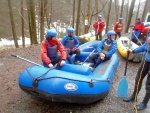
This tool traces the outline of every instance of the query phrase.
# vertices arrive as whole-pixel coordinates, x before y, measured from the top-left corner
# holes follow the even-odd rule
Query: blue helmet
[[[73,28],[69,28],[67,29],[68,33],[71,33],[75,31]]]
[[[119,21],[123,20],[123,18],[119,18]]]
[[[46,36],[50,36],[53,37],[57,36],[57,32],[56,31],[52,29],[48,29],[46,35]]]
[[[112,36],[110,35],[115,35],[116,33],[112,30],[111,30],[107,32],[107,37]]]
[[[102,16],[100,15],[98,15],[98,18],[102,18]]]

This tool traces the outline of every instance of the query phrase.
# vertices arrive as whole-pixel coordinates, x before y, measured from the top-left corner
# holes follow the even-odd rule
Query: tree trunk
[[[40,41],[41,43],[44,39],[44,4],[45,0],[41,0],[40,3],[41,8],[40,11]]]
[[[8,0],[8,4],[10,17],[12,30],[14,42],[16,48],[19,48],[17,38],[15,26],[13,14],[11,3],[11,2],[12,1]]]
[[[138,7],[135,20],[135,22],[138,17],[138,15],[140,7],[141,1],[139,0]]]
[[[29,25],[30,23],[29,28],[30,26],[29,30],[31,30],[30,33],[31,41],[31,45],[34,44],[38,44],[37,40],[36,27],[35,14],[34,0],[27,0],[28,8],[29,12],[28,10],[29,15],[28,13],[29,19]]]
[[[127,14],[126,19],[125,26],[128,20],[128,16],[129,8],[129,0],[127,1],[127,5],[126,16]]]
[[[88,0],[87,5],[87,14],[85,16],[85,21],[84,25],[85,23],[84,29],[84,33],[85,35],[88,31],[89,19],[90,15],[90,0]],[[87,21],[88,23],[86,23]]]
[[[20,2],[21,6],[21,17],[22,29],[22,46],[25,47],[25,43],[24,30],[25,29],[24,26],[24,17],[23,4],[23,0],[21,0],[21,4]]]
[[[119,10],[118,6],[119,8],[118,1],[118,0],[113,1],[115,2],[115,9],[116,17],[116,21],[118,21],[118,16],[119,18],[118,13],[118,8]]]
[[[78,5],[77,12],[76,25],[76,30],[75,34],[78,36],[79,35],[79,31],[80,19],[81,6],[81,0],[78,0]]]
[[[73,14],[72,18],[73,18],[72,24],[72,28],[74,28],[75,18],[75,0],[73,0]]]
[[[106,31],[107,32],[108,31],[109,21],[111,9],[112,0],[110,0],[108,11],[107,18]]]
[[[124,0],[122,0],[122,4],[121,9],[120,17],[123,17],[123,10],[124,4]]]
[[[95,7],[95,13],[98,12],[98,0],[95,0],[95,5],[96,9]],[[96,14],[95,17],[95,22],[97,20],[98,14]]]
[[[148,0],[145,1],[145,5],[142,15],[142,20],[143,22],[146,16],[146,12],[147,14],[146,9],[148,5]]]
[[[130,24],[133,13],[134,6],[135,4],[135,0],[132,0],[131,3],[131,4],[128,17],[127,27],[126,27],[125,31],[127,34]]]

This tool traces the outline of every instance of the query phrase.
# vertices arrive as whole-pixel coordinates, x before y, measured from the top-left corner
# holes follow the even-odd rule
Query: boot
[[[138,105],[137,106],[137,110],[142,110],[147,108],[147,104],[150,98],[150,93],[146,93],[146,94],[142,102]]]
[[[142,110],[147,108],[147,104],[142,102],[143,103],[141,103],[135,107],[137,107],[137,110]]]
[[[124,99],[122,100],[126,102],[130,102],[134,101],[135,95],[131,95],[131,96]]]

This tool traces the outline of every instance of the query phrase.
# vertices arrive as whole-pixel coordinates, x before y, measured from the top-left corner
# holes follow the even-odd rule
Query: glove
[[[54,68],[53,64],[51,63],[47,66],[49,66],[49,68]]]
[[[62,66],[67,62],[63,60],[60,62],[60,66]]]
[[[133,50],[130,49],[126,50],[130,53],[133,53]]]
[[[105,54],[104,53],[100,53],[100,57],[105,57]]]

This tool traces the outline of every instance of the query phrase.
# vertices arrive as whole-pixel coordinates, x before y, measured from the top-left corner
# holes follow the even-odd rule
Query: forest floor
[[[37,98],[26,93],[19,88],[18,81],[18,77],[21,72],[28,67],[33,65],[29,63],[19,59],[12,57],[11,54],[19,55],[25,58],[35,62],[41,64],[40,53],[40,45],[32,45],[32,46],[25,48],[12,49],[4,50],[0,50],[0,84],[1,88],[0,89],[0,113],[122,113],[135,113],[135,111],[133,107],[134,103],[132,102],[127,103],[122,101],[122,99],[118,98],[116,94],[119,81],[120,81],[124,74],[124,71],[126,60],[122,58],[122,56],[117,52],[120,62],[120,63],[114,78],[111,89],[108,96],[101,101],[99,101],[93,104],[87,105],[71,104],[61,103],[51,102],[43,99]],[[140,63],[137,63],[129,62],[127,70],[127,79],[129,87],[128,95],[131,95],[134,87],[134,79]],[[139,104],[142,100],[144,96],[145,92],[145,85],[146,77],[143,82],[142,88],[137,98],[137,104]],[[149,101],[147,109],[143,110],[144,111],[139,111],[139,113],[150,113],[150,103]]]

